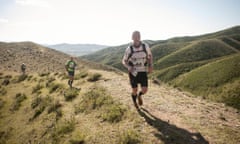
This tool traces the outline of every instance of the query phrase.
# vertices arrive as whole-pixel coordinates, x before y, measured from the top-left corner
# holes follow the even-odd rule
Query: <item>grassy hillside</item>
[[[151,41],[151,49],[153,54],[154,60],[154,68],[155,70],[152,76],[166,83],[172,84],[172,82],[182,76],[189,76],[187,74],[194,70],[205,66],[219,60],[224,59],[228,56],[234,55],[240,52],[240,26],[236,26],[228,29],[213,33],[197,36],[190,37],[190,36],[172,38],[167,40]],[[123,55],[127,45],[124,45],[116,47],[112,47],[83,57],[83,58],[100,63],[106,64],[117,68],[121,70],[126,71],[126,69],[122,66],[121,61]],[[219,89],[219,95],[225,95],[226,99],[231,97],[230,93]],[[184,89],[195,94],[200,94],[200,91],[204,92],[207,90],[196,87],[199,93],[195,93],[192,89]],[[213,91],[212,87],[209,87],[207,80],[202,80],[202,85],[209,88],[210,91]],[[225,64],[234,67],[234,65],[231,65],[231,61],[226,61],[230,64]],[[222,79],[227,78],[227,75],[222,75]],[[229,73],[235,68],[229,68]],[[214,83],[219,83],[214,79]],[[184,83],[179,83],[179,87]],[[210,98],[213,100],[215,98]],[[191,85],[191,82],[188,83]],[[227,83],[231,82],[227,81]]]
[[[182,75],[175,80],[173,81],[174,85],[182,88],[185,90],[193,92],[194,94],[203,96],[203,97],[226,103],[227,104],[231,105],[239,109],[240,109],[240,88],[239,90],[240,84],[240,54],[235,54],[235,55],[223,58],[223,59],[208,64],[191,71],[191,72]]]
[[[123,71],[125,71],[125,66],[124,68],[121,62],[122,58],[126,48],[130,45],[129,44],[125,44],[123,45],[122,45],[114,47],[110,47],[99,51],[95,53],[88,55],[80,57],[84,59],[85,59],[99,63],[112,66]],[[144,41],[150,45],[150,46],[155,45],[156,42],[150,40],[146,40]]]
[[[27,72],[44,72],[59,71],[63,72],[64,70],[64,66],[65,62],[69,59],[69,55],[59,52],[55,50],[49,49],[40,45],[30,42],[10,43],[8,43],[0,42],[0,69],[4,70],[8,70],[18,72],[20,71],[20,67],[22,63],[25,63],[27,67]]]
[[[77,72],[77,79],[74,84],[75,88],[69,89],[67,85],[67,77],[62,73],[34,74],[25,75],[23,79],[19,78],[23,76],[11,72],[1,73],[0,83],[7,80],[10,82],[5,85],[1,85],[0,90],[1,95],[0,100],[0,144],[17,143],[49,143],[53,144],[64,143],[72,144],[79,143],[138,143],[154,141],[154,138],[148,134],[141,130],[138,123],[143,120],[135,112],[127,110],[129,108],[113,99],[106,89],[94,83],[97,81],[105,78],[100,75],[100,78],[93,79],[93,75],[100,74],[84,70],[85,75],[82,75],[83,71]],[[148,139],[143,139],[142,135],[148,135]]]
[[[228,28],[217,32],[206,34],[201,35],[197,36],[191,36],[177,37],[169,39],[168,41],[175,42],[187,42],[199,40],[203,40],[212,39],[217,37],[226,36],[230,36],[239,35],[240,31],[240,26],[233,26],[235,27]]]
[[[224,44],[220,41],[213,39],[215,40],[198,41],[181,48],[181,49],[162,58],[155,62],[155,68],[158,69],[162,69],[175,65],[188,62],[194,62],[212,59],[223,56],[228,55],[235,53],[236,52],[229,47],[229,46]]]
[[[220,39],[229,45],[239,50],[240,50],[240,40],[239,40],[235,38],[239,38],[235,36],[240,36],[240,35],[235,35],[231,37],[224,37]]]
[[[239,116],[236,110],[222,105],[205,101],[200,99],[196,99],[188,96],[184,93],[170,88],[151,84],[151,89],[148,94],[148,96],[144,96],[144,107],[138,111],[134,108],[131,99],[126,76],[122,76],[113,72],[85,69],[76,72],[76,78],[73,85],[75,87],[71,90],[67,85],[67,76],[63,73],[33,73],[23,76],[13,72],[6,71],[0,74],[0,83],[2,84],[0,88],[0,144],[17,143],[43,143],[60,144],[58,143],[74,144],[78,143],[85,144],[99,143],[100,144],[109,144],[113,143],[122,144],[130,144],[128,143],[141,144],[149,143],[160,144],[166,143],[191,144],[199,143],[201,144],[214,143],[218,144],[227,143],[236,143],[239,139],[239,127],[235,127],[240,123]],[[6,80],[10,81],[7,85]],[[216,139],[219,135],[220,139]]]
[[[152,42],[154,41],[146,41],[151,47],[154,59],[155,69],[159,69],[166,68],[178,64],[188,62],[192,62],[210,59],[227,55],[232,54],[239,51],[240,27],[236,25],[236,27],[231,28],[218,32],[199,36],[189,37],[181,37],[158,41]],[[122,58],[125,50],[128,44],[107,48],[89,55],[83,56],[82,58],[92,61],[113,66],[121,70],[125,70],[121,63]]]
[[[32,42],[24,42],[12,43],[0,42],[0,70],[3,71],[9,71],[20,72],[20,67],[22,63],[25,63],[27,67],[26,72],[36,72],[40,73],[55,72],[64,72],[65,70],[65,65],[66,61],[70,59],[70,56],[66,54],[40,45]],[[77,69],[82,69],[80,68],[86,67],[98,69],[103,69],[111,71],[118,71],[118,70],[108,66],[97,63],[92,62],[83,60],[78,58],[73,59],[77,62]]]
[[[162,43],[158,44],[157,44],[151,47],[151,49],[153,56],[153,61],[155,62],[160,59],[180,49],[183,47],[187,46],[190,43],[165,43],[161,44]]]
[[[159,70],[155,70],[155,72],[154,72],[153,76],[159,79],[164,82],[168,82],[178,77],[179,75],[189,72],[194,69],[208,63],[210,61],[203,61],[199,62],[193,62],[185,63],[181,64],[166,68],[167,69]]]
[[[118,68],[122,70],[124,69],[122,65],[121,64],[120,60],[122,59],[123,55],[120,54],[123,54],[125,52],[125,48],[129,45],[127,44],[119,46],[115,47],[112,47],[101,50],[99,52],[91,54],[90,55],[81,57],[82,58],[90,60],[95,62],[99,62],[103,64],[114,66],[117,68]]]
[[[129,108],[114,100],[106,89],[97,84],[98,80],[107,81],[102,74],[97,73],[93,68],[102,70],[111,71],[116,75],[122,74],[119,71],[111,67],[79,59],[75,59],[78,65],[78,67],[75,75],[74,88],[70,90],[67,84],[68,77],[64,71],[64,65],[69,56],[60,52],[46,48],[31,42],[13,43],[6,43],[2,42],[0,45],[0,98],[0,144],[15,143],[67,143],[71,144],[78,143],[135,143],[156,141],[154,137],[149,135],[149,139],[144,139],[139,135],[146,135],[144,131],[140,132],[135,129],[141,120],[137,113],[132,111],[125,111]],[[27,63],[27,75],[21,75],[19,68],[22,62]]]

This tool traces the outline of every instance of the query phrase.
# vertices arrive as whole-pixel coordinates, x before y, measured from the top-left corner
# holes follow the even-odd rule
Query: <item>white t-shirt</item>
[[[142,43],[140,47],[136,48],[131,44],[128,46],[126,50],[123,58],[123,62],[126,67],[129,67],[129,62],[134,65],[132,66],[135,68],[137,72],[147,72],[148,69],[147,68],[148,59],[149,61],[152,57],[152,54],[148,44],[144,43]],[[133,49],[133,52],[131,57],[129,59],[129,55],[131,54],[131,48],[129,47],[132,45]],[[143,44],[145,45],[146,53],[143,48]]]

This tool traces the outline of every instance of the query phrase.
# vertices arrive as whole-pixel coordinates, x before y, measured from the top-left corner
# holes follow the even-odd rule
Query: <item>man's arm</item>
[[[149,47],[148,45],[146,48],[148,54],[147,58],[148,66],[148,71],[150,74],[153,70],[153,56],[150,48]]]
[[[67,61],[67,64],[66,62],[65,67],[66,71],[68,71],[68,65],[69,61]]]
[[[77,65],[77,64],[74,60],[74,66],[75,64],[74,69],[76,69]]]
[[[130,73],[132,69],[132,67],[128,64],[129,50],[129,46],[126,50],[122,60],[122,64],[125,65],[123,66],[127,68]]]

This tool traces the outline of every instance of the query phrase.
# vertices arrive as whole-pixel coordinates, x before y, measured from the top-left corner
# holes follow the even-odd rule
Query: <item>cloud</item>
[[[9,20],[4,18],[0,18],[0,23],[8,23],[9,21]]]
[[[49,2],[48,2],[45,0],[16,0],[16,3],[23,6],[34,6],[38,7],[49,8],[50,6]]]

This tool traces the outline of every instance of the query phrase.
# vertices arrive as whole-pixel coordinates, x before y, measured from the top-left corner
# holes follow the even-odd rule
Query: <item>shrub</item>
[[[34,88],[33,86],[32,93],[32,94],[40,91],[43,87],[42,84],[41,86],[39,82]]]
[[[62,80],[67,79],[69,79],[69,76],[65,73],[63,73],[59,76],[62,77]]]
[[[7,94],[7,91],[4,87],[0,87],[0,95],[3,96]]]
[[[31,74],[29,77],[28,75],[27,81],[30,81],[33,77]]]
[[[100,79],[102,75],[98,73],[97,73],[90,75],[90,76],[87,80],[90,82],[94,82],[99,80]]]
[[[47,76],[51,73],[47,72],[45,73],[39,73],[40,78],[41,77]]]
[[[20,75],[18,78],[17,82],[21,82],[25,80],[28,76],[24,74],[25,75]]]
[[[13,128],[11,126],[6,130],[1,130],[0,133],[0,144],[7,144],[7,142],[11,136],[12,134]]]
[[[49,77],[46,83],[46,87],[50,86],[51,83],[56,80],[54,77]]]
[[[28,120],[31,121],[33,120],[41,114],[45,109],[52,101],[52,98],[49,96],[47,96],[43,98],[40,96],[38,97],[36,97],[32,102],[31,106],[32,108],[36,108],[34,113],[33,117]]]
[[[82,78],[84,78],[88,76],[88,72],[84,70],[80,71],[77,75],[76,73],[75,79],[78,80]]]
[[[62,118],[63,113],[62,115],[62,110],[58,108],[58,109],[55,110],[56,116],[56,121],[58,121],[61,116]]]
[[[127,130],[122,133],[119,138],[119,143],[122,144],[139,144],[141,142],[140,135],[139,133],[135,131],[130,129],[131,130]]]
[[[60,134],[64,134],[72,132],[74,130],[75,126],[76,123],[74,118],[72,117],[71,119],[64,122],[65,123],[60,124],[57,130],[57,133]]]
[[[62,122],[60,122],[56,125],[51,133],[51,137],[52,143],[57,144],[62,143],[60,142],[61,136],[62,138],[65,134],[72,133],[70,132],[74,131],[76,122],[75,121],[74,117],[73,116],[70,120],[66,120]]]
[[[72,100],[73,99],[78,96],[79,92],[79,90],[77,89],[68,89],[64,94],[65,100],[68,101]]]
[[[107,121],[112,123],[121,121],[123,116],[124,116],[124,112],[127,110],[120,104],[112,104],[110,105],[105,107],[103,114],[101,116],[104,121]]]
[[[2,85],[6,86],[10,83],[9,79],[4,79],[2,83]]]
[[[21,105],[22,102],[27,98],[25,94],[19,93],[17,93],[15,97],[15,100],[10,109],[11,111],[15,111],[19,109]]]
[[[72,139],[68,142],[71,144],[84,144],[85,142],[84,138],[79,138],[77,139]]]
[[[30,121],[34,119],[40,115],[45,109],[47,107],[44,105],[40,105],[38,109],[36,109],[34,115],[30,120]]]
[[[7,75],[3,78],[10,79],[12,78],[12,75]]]
[[[4,106],[5,102],[1,99],[0,100],[0,109]]]
[[[42,103],[43,100],[42,97],[38,96],[34,99],[33,100],[31,104],[32,109],[36,108],[40,103]]]
[[[48,109],[48,113],[55,112],[62,106],[59,101],[54,101],[56,102],[52,102],[49,107]]]
[[[93,110],[99,108],[103,105],[105,104],[109,104],[113,103],[112,97],[111,97],[106,94],[106,90],[102,88],[98,87],[95,87],[93,88],[89,91],[84,94],[82,98],[82,100],[79,105],[75,107],[75,113],[82,112],[87,112],[91,110]]]
[[[62,84],[58,84],[52,83],[49,88],[49,93],[52,93],[58,89],[63,88],[63,85]]]
[[[32,81],[37,82],[38,78],[37,80],[37,77],[33,77]]]
[[[84,144],[85,142],[85,136],[86,138],[85,134],[81,133],[83,132],[78,131],[75,133],[74,134],[69,142],[71,144]]]
[[[119,103],[114,102],[113,98],[109,95],[107,93],[105,89],[101,87],[95,87],[91,89],[82,96],[82,99],[78,105],[75,105],[75,112],[76,114],[80,112],[85,112],[87,113],[92,111],[93,110],[99,110],[99,117],[103,119],[105,121],[113,123],[118,122],[122,120],[124,115],[126,111],[126,108],[125,108]]]

